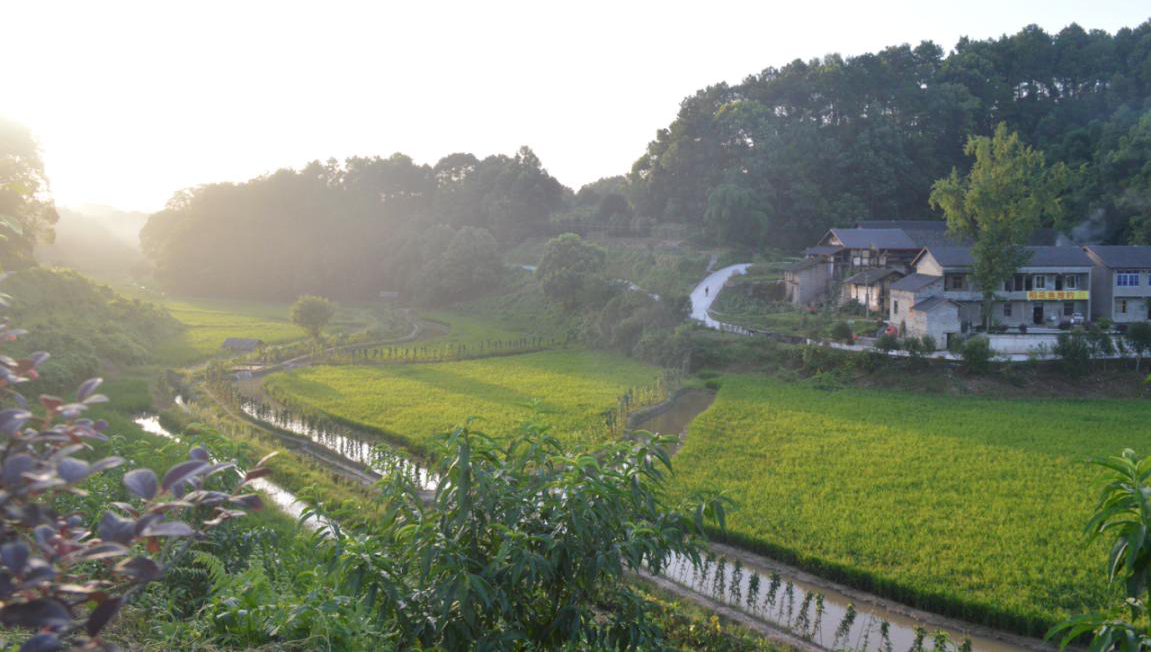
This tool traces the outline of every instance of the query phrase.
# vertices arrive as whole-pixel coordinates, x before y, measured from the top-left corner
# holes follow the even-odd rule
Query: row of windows
[[[1073,315],[1075,311],[1075,302],[1063,302],[1062,309],[1063,315],[1069,317]],[[1002,305],[1002,311],[1003,317],[1008,318],[1013,317],[1013,304],[1009,302]]]
[[[1075,274],[1061,275],[1038,275],[1016,274],[1012,279],[1005,282],[1003,290],[1007,292],[1019,292],[1035,290],[1075,290],[1080,288],[1080,276]]]
[[[1117,271],[1115,275],[1115,285],[1119,287],[1136,287],[1140,285],[1140,281],[1141,273],[1138,271],[1125,270],[1121,271]]]

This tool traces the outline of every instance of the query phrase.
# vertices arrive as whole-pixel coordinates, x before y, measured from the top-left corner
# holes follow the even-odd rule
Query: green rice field
[[[606,353],[577,350],[560,350],[446,363],[379,366],[323,366],[303,368],[269,377],[264,386],[271,394],[301,408],[330,415],[344,421],[396,436],[420,448],[430,444],[436,435],[463,423],[470,416],[479,416],[476,427],[492,435],[506,434],[529,418],[550,426],[553,433],[575,443],[591,443],[604,436],[604,412],[615,408],[618,397],[632,387],[651,384],[660,376],[658,368]]]
[[[1090,457],[1117,454],[1127,446],[1146,454],[1151,441],[1147,404],[1131,400],[1013,399],[935,395],[856,389],[830,392],[762,377],[731,376],[724,378],[716,402],[693,422],[686,443],[675,458],[677,493],[706,488],[725,489],[740,505],[729,517],[727,539],[804,566],[830,577],[932,610],[1036,635],[1058,619],[1105,605],[1110,591],[1105,585],[1103,544],[1085,545],[1082,530],[1092,508],[1102,472],[1085,462]]]

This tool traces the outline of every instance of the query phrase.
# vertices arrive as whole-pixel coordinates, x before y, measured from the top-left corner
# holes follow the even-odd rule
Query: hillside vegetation
[[[179,337],[181,326],[168,312],[150,303],[123,297],[107,287],[98,285],[74,271],[30,268],[12,274],[0,284],[0,291],[13,297],[10,313],[14,321],[31,332],[14,343],[17,353],[25,354],[35,351],[50,351],[53,355],[43,366],[44,380],[39,382],[42,389],[54,392],[73,387],[86,378],[102,374],[106,365],[117,366],[141,365],[149,362],[159,346],[168,339]]]

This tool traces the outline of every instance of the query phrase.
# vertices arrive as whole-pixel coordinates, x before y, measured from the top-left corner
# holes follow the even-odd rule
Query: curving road
[[[710,316],[710,307],[729,278],[737,274],[745,274],[751,263],[741,263],[728,266],[711,273],[700,282],[692,291],[690,295],[691,307],[691,318],[701,322],[707,327],[719,330],[740,333],[750,333],[747,329],[718,321]]]

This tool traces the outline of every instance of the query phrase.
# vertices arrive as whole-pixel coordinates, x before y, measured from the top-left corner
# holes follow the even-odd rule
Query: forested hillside
[[[737,85],[716,84],[684,100],[677,119],[654,140],[626,177],[609,177],[572,192],[550,175],[526,146],[513,157],[453,154],[432,165],[418,165],[404,155],[311,163],[301,170],[284,170],[240,184],[214,184],[181,191],[146,225],[141,240],[161,282],[174,291],[245,297],[288,298],[307,292],[340,297],[373,297],[381,290],[402,290],[411,298],[435,301],[467,297],[497,278],[500,250],[529,237],[598,230],[619,234],[647,234],[656,223],[686,224],[685,234],[707,243],[799,250],[832,226],[868,219],[937,217],[927,203],[933,181],[970,165],[962,150],[969,136],[990,134],[1001,121],[1054,162],[1065,162],[1074,172],[1063,231],[1082,241],[1151,243],[1151,22],[1112,34],[1069,26],[1053,36],[1034,26],[996,40],[961,40],[950,53],[930,41],[847,58],[836,55],[767,69]]]
[[[465,294],[492,279],[500,267],[495,238],[507,242],[540,233],[547,217],[562,206],[565,188],[545,171],[535,154],[523,147],[514,157],[494,156],[481,160],[470,154],[452,154],[432,166],[417,164],[399,153],[389,158],[352,158],[342,162],[313,162],[301,170],[284,170],[246,182],[205,185],[177,193],[164,210],[152,216],[141,234],[142,244],[164,286],[182,292],[244,297],[291,298],[308,292],[343,298],[375,296],[381,290],[399,290],[444,299]]]
[[[1034,26],[996,40],[961,40],[950,54],[932,42],[886,48],[881,52],[846,58],[836,55],[765,70],[736,85],[716,84],[684,100],[676,121],[660,132],[631,172],[633,203],[642,215],[696,226],[718,241],[797,248],[808,244],[828,227],[863,219],[929,217],[928,196],[933,181],[968,165],[962,149],[969,134],[988,135],[1001,120],[1053,160],[1084,168],[1073,196],[1068,198],[1072,222],[1089,222],[1076,236],[1118,242],[1151,240],[1151,22],[1112,35],[1071,25],[1053,36]]]

